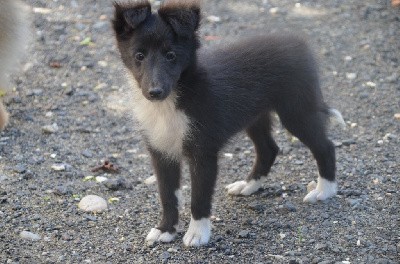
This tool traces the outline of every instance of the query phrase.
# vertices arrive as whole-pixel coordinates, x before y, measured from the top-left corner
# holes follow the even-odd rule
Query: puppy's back
[[[209,52],[203,51],[199,57],[199,61],[208,71],[208,76],[216,94],[222,94],[227,100],[231,100],[230,95],[257,98],[259,98],[273,106],[279,105],[284,98],[287,101],[288,97],[303,98],[310,102],[307,105],[317,106],[322,98],[319,87],[317,63],[312,52],[309,48],[307,44],[302,38],[295,35],[270,35],[268,36],[258,36],[247,38],[219,48],[213,49]]]

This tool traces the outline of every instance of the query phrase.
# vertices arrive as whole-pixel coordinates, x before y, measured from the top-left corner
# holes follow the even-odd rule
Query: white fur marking
[[[156,242],[163,242],[167,243],[173,241],[176,236],[176,231],[175,233],[163,232],[160,230],[156,228],[152,228],[146,237],[146,240],[148,245],[152,245]]]
[[[185,137],[189,135],[190,121],[188,117],[183,111],[176,109],[176,104],[175,106],[177,96],[175,93],[171,93],[167,98],[162,101],[150,101],[143,96],[140,89],[136,83],[132,79],[134,86],[134,102],[133,107],[134,113],[151,146],[157,150],[168,155],[170,158],[179,159],[182,155],[182,144]]]
[[[317,185],[315,189],[310,191],[304,198],[303,200],[304,202],[313,203],[317,202],[319,200],[323,201],[337,194],[337,183],[335,182],[331,182],[321,177],[318,177],[318,181]]]
[[[247,196],[252,194],[259,190],[262,184],[262,180],[261,179],[259,180],[250,180],[249,182],[245,181],[237,181],[233,183],[226,186],[227,191],[228,189],[228,194],[233,195],[243,195]]]
[[[194,220],[193,217],[192,217],[187,231],[183,238],[183,242],[185,246],[198,246],[203,245],[208,243],[211,235],[211,222],[209,218],[203,218],[199,220]]]

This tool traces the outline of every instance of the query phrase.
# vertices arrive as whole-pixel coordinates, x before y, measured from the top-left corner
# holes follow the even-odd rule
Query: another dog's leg
[[[199,154],[191,153],[189,159],[189,163],[191,175],[191,184],[192,188],[191,203],[191,211],[192,215],[189,227],[183,239],[184,245],[187,246],[199,246],[208,243],[211,235],[211,224],[210,220],[212,196],[213,195],[217,172],[217,153],[200,153],[200,150],[195,152]]]
[[[156,173],[160,197],[163,211],[162,215],[162,219],[160,223],[156,228],[152,228],[145,240],[150,244],[151,244],[157,241],[166,242],[170,242],[175,238],[177,231],[177,227],[179,219],[179,215],[178,208],[179,204],[180,182],[180,161],[175,161],[154,150],[150,149],[153,165]]]
[[[8,114],[2,102],[1,101],[1,97],[0,100],[0,130],[3,130],[7,124],[8,122]]]
[[[335,180],[336,165],[334,144],[327,138],[325,131],[324,115],[320,113],[314,113],[306,116],[292,115],[291,117],[285,116],[280,116],[282,122],[287,129],[310,149],[317,162],[319,173],[317,187],[305,196],[304,201],[312,203],[318,200],[324,200],[337,194],[337,184]]]
[[[277,145],[272,137],[271,132],[271,125],[270,116],[266,115],[259,119],[251,126],[247,129],[247,133],[254,143],[257,156],[256,155],[256,160],[251,173],[250,173],[245,181],[238,181],[233,183],[226,186],[229,194],[234,195],[250,195],[259,190],[261,186],[263,178],[267,176],[273,164],[278,153],[279,149]]]

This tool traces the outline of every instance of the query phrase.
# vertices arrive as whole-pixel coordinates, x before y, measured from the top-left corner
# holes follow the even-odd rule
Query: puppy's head
[[[162,100],[168,97],[172,90],[176,88],[179,79],[182,73],[195,59],[195,53],[199,43],[196,33],[199,25],[200,17],[200,10],[198,1],[188,1],[168,0],[163,2],[157,13],[152,13],[149,1],[139,1],[124,4],[120,3],[114,3],[115,11],[115,16],[113,21],[113,25],[122,59],[125,65],[139,84],[143,94],[148,100]]]

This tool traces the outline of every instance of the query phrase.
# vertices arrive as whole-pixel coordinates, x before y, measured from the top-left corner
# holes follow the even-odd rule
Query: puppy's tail
[[[330,119],[333,123],[338,124],[343,128],[341,129],[346,129],[346,124],[341,113],[336,109],[331,108],[327,108],[326,111],[326,112]]]

